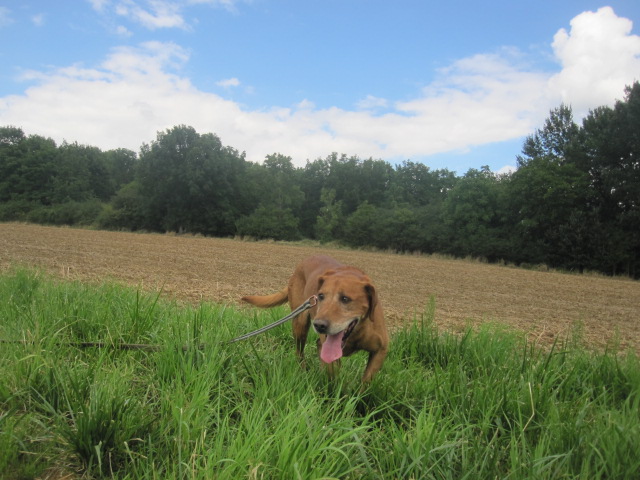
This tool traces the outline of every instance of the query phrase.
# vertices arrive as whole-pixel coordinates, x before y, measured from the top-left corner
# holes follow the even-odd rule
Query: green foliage
[[[457,179],[454,173],[447,170],[438,170],[432,171],[427,165],[406,161],[397,166],[391,180],[391,186],[389,189],[389,196],[393,202],[418,206],[423,206],[436,204],[446,199],[448,192],[457,184]]]
[[[144,199],[140,193],[140,189],[137,181],[133,181],[125,185],[115,194],[111,202],[101,213],[96,220],[99,227],[107,229],[125,229],[135,231],[144,227],[145,223],[144,212],[143,207],[144,203]]]
[[[126,169],[133,170],[135,162],[135,153],[124,150],[102,152],[94,147],[65,143],[58,147],[53,140],[34,135],[26,137],[21,129],[13,127],[0,128],[0,221],[16,220],[59,225],[89,225],[94,223],[102,211],[104,202],[108,201],[120,186],[119,181],[127,179]]]
[[[89,225],[112,229],[185,232],[221,236],[241,235],[288,240],[303,238],[340,242],[351,246],[469,256],[521,264],[546,264],[552,267],[575,271],[592,270],[640,278],[640,82],[635,82],[613,108],[601,107],[591,111],[580,126],[575,123],[570,106],[562,105],[552,110],[541,128],[525,139],[515,174],[498,176],[485,167],[470,170],[460,177],[448,170],[432,170],[423,164],[406,161],[394,166],[385,161],[333,154],[307,162],[304,168],[295,167],[292,158],[278,153],[268,155],[262,163],[246,162],[243,153],[224,145],[215,134],[200,134],[184,124],[158,133],[155,141],[142,146],[139,160],[132,151],[121,149],[103,152],[94,147],[65,143],[58,147],[51,139],[25,135],[19,127],[0,127],[0,220]]]
[[[52,225],[76,225],[83,226],[92,225],[101,214],[103,209],[103,204],[94,199],[82,202],[78,201],[70,201],[49,206],[38,206],[29,211],[25,218],[29,222]]]
[[[543,158],[552,159],[561,164],[571,162],[573,151],[576,147],[576,143],[579,132],[579,128],[574,122],[571,107],[563,104],[561,106],[551,111],[549,116],[545,121],[544,127],[536,132],[525,140],[523,148],[524,157],[519,157],[518,160],[521,166],[526,165],[529,159]]]
[[[142,149],[136,178],[142,199],[145,223],[144,228],[156,231],[196,232],[221,236],[234,234],[234,221],[243,211],[243,191],[239,186],[246,167],[244,157],[232,148],[223,146],[219,138],[212,134],[199,135],[192,127],[179,126],[157,134],[157,140]]]
[[[492,261],[502,258],[508,258],[506,214],[507,199],[505,190],[508,179],[500,178],[491,172],[486,166],[480,171],[472,169],[463,176],[450,191],[443,205],[444,222],[449,240],[445,251],[458,256],[469,255],[476,257],[484,257]]]
[[[6,202],[0,203],[0,221],[25,221],[29,213],[33,210],[42,206],[43,205],[37,202],[32,202],[22,199],[17,200],[11,200]]]
[[[342,211],[342,201],[336,201],[336,194],[335,190],[329,189],[322,189],[320,199],[323,206],[319,209],[319,213],[316,221],[315,232],[316,237],[322,242],[328,242],[340,237],[342,233],[344,218]]]
[[[353,246],[362,246],[371,245],[375,242],[376,234],[375,225],[377,217],[377,208],[366,201],[359,205],[355,212],[348,217],[345,227],[344,240],[349,244]]]
[[[55,194],[54,185],[54,178],[56,171],[57,150],[53,140],[34,135],[26,137],[22,131],[14,127],[5,127],[0,129],[0,202],[19,202],[48,205],[52,203]]]
[[[81,145],[64,143],[57,150],[56,169],[53,179],[53,194],[51,200],[53,204],[75,201],[80,202],[93,198],[105,201],[109,199],[114,192],[105,163],[103,153],[98,148]]]
[[[433,298],[424,313],[415,317],[411,327],[394,334],[386,364],[370,386],[360,394],[359,378],[367,358],[362,353],[344,359],[338,379],[329,382],[310,345],[306,370],[296,360],[288,327],[277,328],[246,342],[229,344],[224,341],[272,321],[269,311],[251,314],[220,305],[179,306],[154,295],[110,284],[94,286],[56,281],[32,271],[19,270],[0,276],[0,339],[16,343],[4,343],[0,351],[0,471],[4,479],[62,477],[73,473],[88,478],[362,478],[591,478],[634,478],[640,468],[640,362],[634,354],[589,352],[573,340],[559,343],[547,352],[527,343],[518,335],[491,324],[460,335],[439,332],[433,323],[436,305]],[[158,351],[117,349],[122,342],[161,345]],[[82,349],[75,344],[80,341],[103,342],[108,347]],[[283,315],[286,309],[280,308],[273,315]]]
[[[271,239],[296,240],[300,238],[298,226],[298,220],[293,214],[291,209],[287,208],[282,209],[275,207],[269,208],[262,206],[256,209],[252,214],[241,218],[236,223],[236,227],[238,235],[253,237],[259,239]]]

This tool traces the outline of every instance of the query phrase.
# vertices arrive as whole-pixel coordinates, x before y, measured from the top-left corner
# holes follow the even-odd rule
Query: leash
[[[316,305],[318,300],[316,295],[312,295],[311,297],[285,317],[275,322],[243,335],[223,343],[233,343],[247,339],[265,332],[282,324],[301,313],[311,308]],[[126,343],[116,344],[109,344],[102,342],[74,342],[63,344],[80,348],[104,348],[108,347],[123,350],[132,350],[159,351],[164,348],[158,345],[138,344],[130,344]],[[0,344],[21,344],[26,345],[31,343],[23,340],[16,341],[0,340]],[[182,351],[187,351],[190,347],[186,345],[182,346]],[[201,344],[195,347],[201,350],[205,347]]]
[[[277,321],[273,323],[248,333],[235,338],[226,343],[233,343],[247,339],[267,331],[273,328],[282,324],[301,313],[311,308],[316,305],[318,300],[316,295],[313,295],[297,308],[288,315]]]

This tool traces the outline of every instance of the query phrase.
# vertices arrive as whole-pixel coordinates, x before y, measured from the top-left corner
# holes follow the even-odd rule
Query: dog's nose
[[[321,334],[325,334],[327,332],[328,328],[328,323],[326,320],[319,319],[315,320],[314,320],[313,324],[315,329],[317,333]]]

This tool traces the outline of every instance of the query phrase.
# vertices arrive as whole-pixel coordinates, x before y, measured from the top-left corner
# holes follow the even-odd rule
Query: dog
[[[331,257],[320,255],[307,258],[297,265],[286,287],[277,293],[263,296],[244,296],[241,300],[262,308],[274,307],[288,301],[292,311],[314,295],[317,299],[317,305],[293,318],[293,334],[296,346],[296,353],[302,363],[304,360],[304,349],[311,324],[320,336],[318,340],[319,356],[322,361],[327,364],[331,376],[335,374],[334,366],[338,365],[340,358],[361,350],[369,353],[368,361],[362,377],[362,383],[368,383],[381,368],[388,352],[389,338],[384,319],[383,311],[376,290],[368,276],[358,268],[341,264]]]

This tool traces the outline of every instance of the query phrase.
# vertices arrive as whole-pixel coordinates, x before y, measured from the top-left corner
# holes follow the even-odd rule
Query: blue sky
[[[623,0],[606,2],[562,0],[476,2],[469,0],[435,2],[412,0],[91,0],[60,1],[0,0],[0,125],[21,126],[25,132],[109,149],[121,147],[137,150],[156,138],[156,132],[181,124],[192,125],[199,133],[215,132],[225,144],[245,152],[249,160],[260,161],[273,152],[291,156],[297,166],[334,152],[383,159],[393,163],[408,159],[462,173],[488,164],[495,172],[514,164],[525,137],[541,125],[551,109],[568,102],[578,121],[591,109],[624,98],[624,87],[640,79],[640,2]]]

